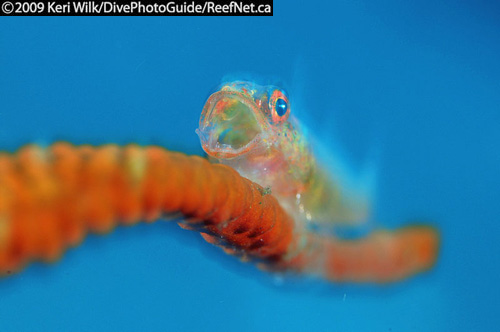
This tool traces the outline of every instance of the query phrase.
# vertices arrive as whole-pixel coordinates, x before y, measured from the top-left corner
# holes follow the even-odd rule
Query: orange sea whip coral
[[[56,143],[47,148],[31,145],[22,148],[15,154],[0,153],[0,274],[9,274],[18,271],[31,261],[37,260],[52,262],[60,257],[65,248],[78,245],[88,232],[101,233],[109,232],[118,224],[130,225],[142,220],[152,222],[160,218],[175,215],[183,218],[182,226],[201,232],[207,241],[224,247],[226,252],[250,259],[271,270],[320,275],[332,281],[353,281],[384,282],[397,280],[427,269],[433,265],[437,255],[438,237],[434,229],[429,227],[409,227],[393,232],[378,231],[361,240],[341,240],[297,229],[293,220],[280,206],[277,200],[267,190],[245,178],[228,166],[210,163],[200,156],[189,156],[154,146],[141,147],[136,145],[123,146],[107,145],[96,147],[85,145],[76,147],[66,143]]]

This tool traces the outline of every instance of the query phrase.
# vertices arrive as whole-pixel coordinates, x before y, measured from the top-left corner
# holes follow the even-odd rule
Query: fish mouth
[[[237,157],[250,151],[262,142],[262,138],[266,130],[266,124],[258,107],[252,99],[236,91],[218,91],[210,96],[203,109],[200,119],[199,127],[196,131],[200,139],[204,151],[210,156],[220,159],[228,159]]]

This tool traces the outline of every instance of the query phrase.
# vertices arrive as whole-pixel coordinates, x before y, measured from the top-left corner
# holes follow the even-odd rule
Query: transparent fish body
[[[312,223],[323,224],[360,222],[367,218],[369,204],[358,195],[353,194],[346,188],[342,188],[339,182],[321,166],[316,159],[309,139],[297,120],[291,113],[292,108],[287,95],[283,90],[275,86],[261,86],[251,82],[236,81],[224,84],[208,98],[201,114],[198,133],[204,150],[212,161],[216,161],[233,167],[243,176],[269,189],[279,200],[281,204],[300,224],[305,225]]]

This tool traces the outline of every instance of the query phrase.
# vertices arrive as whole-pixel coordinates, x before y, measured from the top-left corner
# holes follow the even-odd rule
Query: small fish
[[[243,176],[265,187],[269,187],[287,211],[306,224],[312,221],[316,223],[345,223],[358,222],[367,219],[369,205],[365,199],[337,183],[316,160],[309,138],[302,129],[298,121],[291,113],[291,104],[285,91],[275,86],[262,86],[249,82],[238,81],[225,84],[218,91],[211,95],[206,103],[201,115],[198,133],[203,148],[211,160],[231,166]]]

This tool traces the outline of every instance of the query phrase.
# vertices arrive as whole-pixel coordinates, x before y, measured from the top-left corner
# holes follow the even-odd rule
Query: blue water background
[[[91,236],[78,248],[70,250],[56,266],[34,265],[21,274],[0,282],[0,331],[201,331],[496,331],[500,325],[499,247],[500,233],[500,6],[493,1],[444,2],[366,1],[275,1],[274,17],[228,18],[201,17],[115,18],[0,18],[0,149],[12,151],[29,141],[44,144],[63,139],[78,144],[126,143],[157,144],[192,154],[202,154],[195,130],[204,99],[226,73],[249,72],[262,77],[280,79],[292,93],[295,110],[324,143],[342,147],[342,153],[354,169],[362,167],[377,151],[378,180],[375,217],[388,227],[397,227],[415,219],[433,221],[442,232],[442,250],[437,267],[431,272],[388,287],[332,285],[320,280],[281,281],[227,255],[206,243],[195,233],[182,230],[175,224],[163,222],[120,229],[105,237]]]

